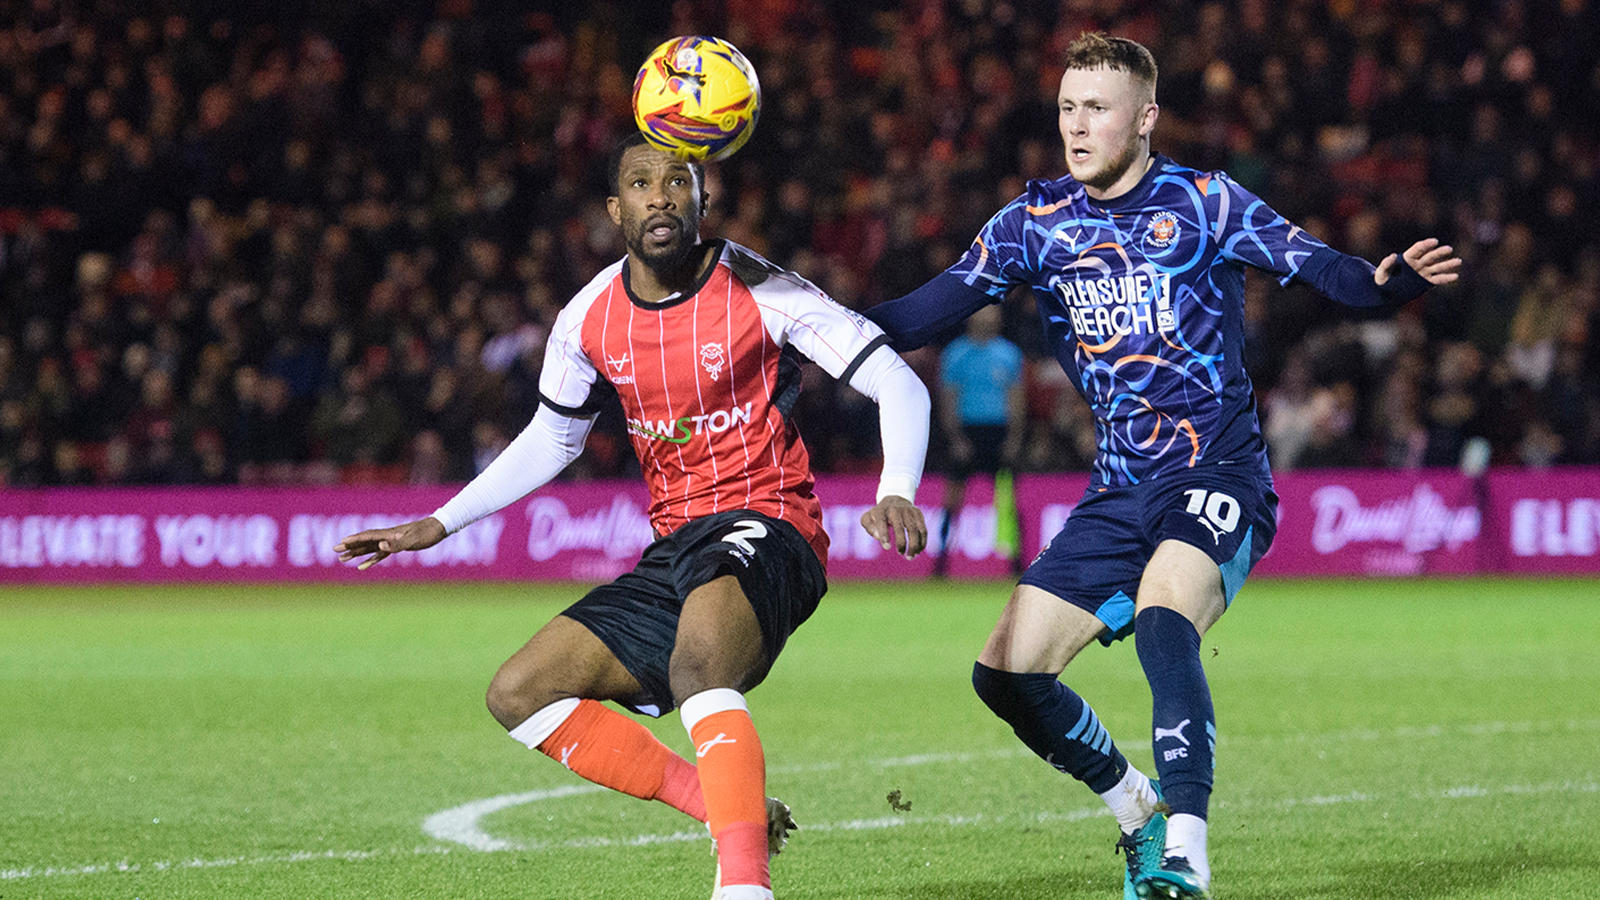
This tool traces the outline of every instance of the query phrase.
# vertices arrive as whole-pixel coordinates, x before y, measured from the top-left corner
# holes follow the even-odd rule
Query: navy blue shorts
[[[1159,543],[1176,539],[1203,550],[1219,567],[1223,581],[1225,602],[1230,604],[1255,564],[1267,551],[1275,534],[1278,499],[1269,480],[1260,470],[1249,466],[1210,465],[1131,486],[1087,492],[1058,532],[1025,571],[1020,581],[1064,599],[1103,620],[1108,631],[1100,640],[1107,645],[1132,633],[1137,589],[1143,572]]]
[[[592,631],[643,687],[641,696],[619,700],[623,705],[648,716],[661,716],[675,707],[669,680],[669,663],[683,606],[691,591],[723,575],[735,575],[759,622],[767,664],[776,660],[790,634],[811,615],[827,588],[824,568],[808,541],[788,522],[749,510],[732,510],[697,519],[648,545],[634,570],[594,589],[562,613]]]

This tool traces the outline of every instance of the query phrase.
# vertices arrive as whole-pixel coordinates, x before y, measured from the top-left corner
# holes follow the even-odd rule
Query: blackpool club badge
[[[1163,211],[1152,216],[1151,220],[1144,236],[1145,242],[1154,247],[1162,249],[1168,248],[1177,240],[1181,230],[1179,221],[1175,214],[1169,211]]]

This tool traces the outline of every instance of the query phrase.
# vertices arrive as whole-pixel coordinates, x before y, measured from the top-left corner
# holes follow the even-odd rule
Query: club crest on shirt
[[[1145,242],[1157,248],[1166,248],[1172,245],[1178,238],[1180,231],[1180,223],[1175,214],[1169,211],[1163,211],[1153,215],[1147,228],[1144,237]]]
[[[702,366],[708,373],[712,381],[717,381],[725,365],[725,358],[723,348],[720,343],[705,343],[700,350],[700,361]]]

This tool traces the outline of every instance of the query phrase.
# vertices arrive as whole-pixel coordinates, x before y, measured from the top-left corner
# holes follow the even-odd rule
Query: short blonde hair
[[[1146,47],[1130,39],[1109,36],[1102,32],[1084,32],[1067,47],[1065,68],[1071,70],[1091,70],[1105,68],[1128,73],[1145,87],[1153,100],[1155,93],[1158,70],[1154,57]]]

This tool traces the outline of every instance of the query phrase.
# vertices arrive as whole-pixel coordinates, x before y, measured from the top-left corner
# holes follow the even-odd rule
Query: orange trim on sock
[[[708,819],[697,768],[671,751],[667,762],[661,787],[655,798],[703,823]]]
[[[642,724],[587,698],[573,712],[537,749],[587,780],[641,799],[658,799],[704,822],[704,803],[684,788],[682,767],[694,768],[659,741]],[[674,790],[663,791],[669,770],[674,772]]]
[[[717,849],[722,885],[757,885],[770,890],[771,885],[767,851],[767,830],[764,823],[737,822],[726,826],[717,836]]]

